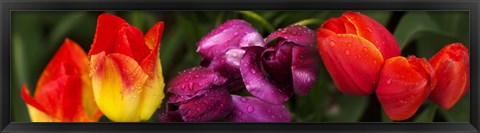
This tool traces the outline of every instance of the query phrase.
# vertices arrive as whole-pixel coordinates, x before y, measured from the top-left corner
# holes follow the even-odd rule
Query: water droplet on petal
[[[351,47],[352,44],[349,42],[347,42],[347,47]]]
[[[336,44],[332,39],[330,42],[330,44],[333,48]]]
[[[350,53],[351,52],[347,49],[346,51],[345,49],[345,55],[347,55],[347,57]]]
[[[242,102],[247,102],[247,98],[243,97],[241,99]]]
[[[250,106],[247,107],[247,111],[251,113],[252,112],[254,111],[254,107],[250,105]]]
[[[388,79],[387,82],[387,84],[391,84],[391,79]]]

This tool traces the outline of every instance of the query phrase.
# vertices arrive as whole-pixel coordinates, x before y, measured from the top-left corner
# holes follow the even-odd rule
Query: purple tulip
[[[309,92],[311,87],[316,80],[318,75],[318,56],[314,45],[316,41],[314,31],[304,26],[293,25],[276,31],[267,37],[267,42],[276,39],[276,42],[266,48],[251,46],[253,47],[244,48],[246,51],[240,63],[240,71],[247,89],[252,95],[262,100],[275,104],[283,104],[295,93],[304,96]]]

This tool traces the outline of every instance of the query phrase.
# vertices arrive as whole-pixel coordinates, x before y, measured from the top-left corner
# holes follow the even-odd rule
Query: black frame
[[[1,87],[0,96],[0,132],[69,132],[73,131],[88,132],[131,132],[135,131],[148,132],[168,131],[169,132],[189,132],[193,131],[202,132],[244,132],[242,131],[256,132],[376,132],[479,132],[479,111],[480,103],[478,90],[480,85],[479,80],[478,62],[480,57],[479,48],[480,37],[479,36],[479,13],[480,2],[476,0],[393,0],[386,1],[374,0],[339,0],[335,1],[317,0],[239,0],[236,1],[206,0],[200,2],[193,0],[165,0],[156,2],[148,0],[125,1],[117,0],[113,1],[83,0],[35,0],[1,0],[0,4],[1,24],[0,28],[1,32],[0,40],[1,44],[0,64],[0,83]],[[10,63],[11,37],[10,30],[11,12],[17,10],[456,10],[469,11],[470,15],[470,67],[471,71],[470,94],[470,123],[381,123],[373,122],[351,123],[233,123],[113,123],[19,123],[10,121]]]

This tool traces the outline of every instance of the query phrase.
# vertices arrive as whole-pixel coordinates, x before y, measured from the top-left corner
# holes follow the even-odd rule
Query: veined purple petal
[[[263,38],[254,27],[247,22],[237,19],[232,19],[234,20],[229,20],[216,28],[209,33],[201,39],[197,45],[197,52],[205,58],[211,61],[215,57],[229,49],[234,48],[238,48],[252,46],[259,46],[264,47],[265,45]]]
[[[244,56],[241,61],[240,66],[240,72],[247,90],[254,96],[263,100],[270,103],[277,104],[281,104],[285,103],[288,99],[290,95],[289,95],[281,90],[286,90],[285,86],[281,86],[273,82],[267,75],[263,69],[261,59],[262,61],[261,54],[265,49],[261,47],[254,46],[250,47],[246,47]]]
[[[206,93],[201,96],[196,97],[190,100],[184,102],[179,106],[178,111],[182,117],[183,121],[190,122],[198,122],[215,121],[223,118],[227,116],[233,109],[231,96],[227,90],[228,89],[222,88],[216,88],[212,89]]]
[[[291,118],[289,110],[283,105],[276,105],[265,102],[258,99],[254,97],[245,97],[234,95],[232,95],[232,99],[234,106],[233,110],[231,114],[227,116],[226,121],[233,122],[290,122]]]
[[[199,95],[205,93],[213,86],[217,86],[221,85],[225,83],[227,79],[226,78],[221,76],[219,73],[204,67],[194,67],[189,69],[188,69],[181,72],[174,78],[169,82],[167,89],[167,91],[176,95],[183,96],[194,96]]]
[[[298,45],[305,46],[312,46],[315,44],[316,44],[315,32],[305,26],[296,25],[292,25],[278,30],[270,34],[267,38],[266,42],[269,42],[275,39],[276,38],[281,38],[285,40],[286,42],[290,42],[294,43]]]
[[[264,51],[262,55],[263,61],[263,65],[265,70],[268,74],[270,79],[271,79],[276,83],[277,83],[281,86],[285,87],[286,90],[281,90],[286,93],[290,96],[293,95],[292,76],[291,66],[292,62],[292,47],[294,47],[297,45],[293,45],[287,44],[281,45],[277,43],[273,46],[268,48]]]
[[[317,51],[314,47],[294,46],[292,49],[292,64],[291,68],[293,79],[293,84],[294,92],[299,95],[305,96],[310,90],[312,86],[316,81],[318,77],[319,61],[319,56],[316,51]]]
[[[217,56],[215,56],[208,66],[208,68],[214,70],[218,72],[223,76],[233,80],[241,78],[240,71],[239,72],[240,61],[243,56],[245,52],[243,49],[239,49],[233,48],[235,49],[230,49],[223,53]]]

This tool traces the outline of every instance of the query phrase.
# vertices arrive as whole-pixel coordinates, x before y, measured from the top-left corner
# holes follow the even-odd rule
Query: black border
[[[480,25],[479,20],[479,12],[480,2],[476,0],[386,0],[338,0],[334,1],[318,0],[231,0],[227,1],[215,0],[204,0],[200,2],[193,0],[165,0],[161,1],[143,0],[129,1],[111,0],[1,0],[0,4],[1,26],[1,34],[0,39],[1,45],[0,63],[0,83],[1,87],[0,96],[0,132],[70,132],[74,131],[87,132],[160,132],[164,131],[173,132],[189,132],[193,131],[200,132],[294,132],[466,132],[471,133],[479,131],[479,112],[480,102],[478,97],[480,94],[478,90],[480,85],[478,78],[480,74],[478,70],[478,63],[480,55],[478,51],[480,38],[478,33]],[[10,122],[10,41],[11,37],[10,30],[10,12],[16,10],[461,10],[470,12],[470,60],[471,74],[470,92],[471,97],[470,108],[470,123],[465,123],[352,123],[232,123],[116,123],[20,123]]]

